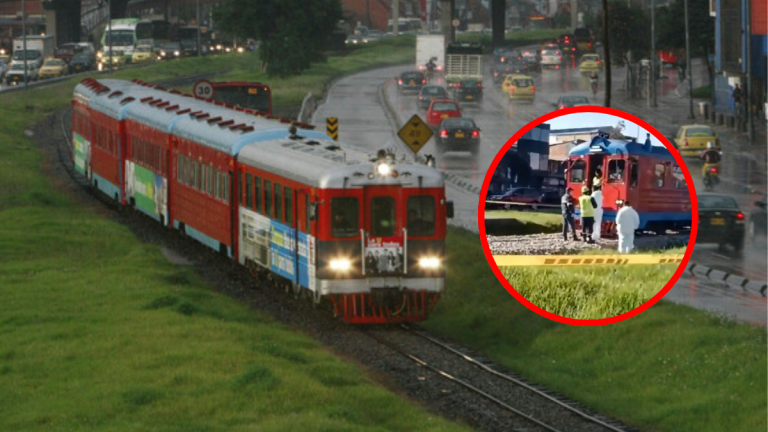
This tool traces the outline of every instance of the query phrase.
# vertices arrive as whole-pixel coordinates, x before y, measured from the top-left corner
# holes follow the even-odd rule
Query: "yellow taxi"
[[[132,56],[132,63],[142,63],[146,62],[153,61],[155,57],[152,45],[138,45],[134,50]]]
[[[700,152],[707,148],[707,142],[713,142],[716,150],[720,150],[720,144],[719,139],[715,131],[710,126],[704,125],[695,124],[691,125],[684,125],[680,127],[674,139],[677,148],[682,156],[698,156]]]
[[[42,66],[39,71],[39,79],[44,79],[49,78],[60,77],[68,74],[68,65],[64,60],[55,58],[49,58],[44,61]]]
[[[533,101],[535,96],[535,84],[533,78],[526,75],[518,74],[506,75],[502,88],[508,93],[510,101],[521,100]]]
[[[582,74],[588,74],[592,72],[597,72],[600,70],[601,64],[600,56],[597,54],[586,54],[581,57],[580,64],[580,69]]]
[[[98,61],[98,70],[101,71],[105,70],[109,70],[109,53],[108,51],[104,53],[101,52],[97,53]],[[112,65],[112,69],[118,69],[123,66],[126,62],[126,58],[122,53],[118,52],[113,52],[111,60]]]

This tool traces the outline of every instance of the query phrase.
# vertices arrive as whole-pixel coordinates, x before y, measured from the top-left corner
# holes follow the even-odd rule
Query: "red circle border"
[[[560,323],[581,326],[598,326],[620,322],[640,314],[655,304],[666,295],[679,279],[687,267],[694,247],[698,228],[698,205],[693,181],[686,164],[679,153],[660,132],[642,119],[622,111],[612,108],[596,106],[583,106],[557,110],[542,116],[529,123],[512,136],[496,155],[487,172],[482,186],[478,209],[478,226],[484,253],[493,272],[508,292],[526,307],[541,316]],[[670,152],[682,170],[685,177],[691,201],[692,222],[689,240],[682,262],[672,277],[662,290],[643,304],[632,310],[613,317],[589,320],[563,317],[540,308],[529,301],[518,292],[514,288],[504,276],[493,258],[487,238],[485,227],[485,199],[490,182],[497,167],[508,150],[525,134],[536,126],[554,118],[577,113],[600,113],[615,116],[632,122],[640,126],[657,138]]]

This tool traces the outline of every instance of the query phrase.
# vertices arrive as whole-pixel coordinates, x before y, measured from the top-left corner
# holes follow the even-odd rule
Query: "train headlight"
[[[420,268],[427,269],[434,269],[438,268],[440,264],[440,260],[436,257],[422,257],[424,258],[420,258],[418,263]]]
[[[341,272],[348,271],[351,267],[351,263],[349,259],[340,258],[342,259],[332,259],[330,262],[330,268],[335,271]]]
[[[377,173],[382,176],[386,176],[390,174],[391,172],[391,167],[386,163],[379,163],[377,167]]]

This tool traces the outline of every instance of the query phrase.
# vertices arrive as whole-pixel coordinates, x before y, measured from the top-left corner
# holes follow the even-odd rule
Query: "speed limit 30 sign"
[[[195,96],[208,99],[212,98],[214,93],[214,89],[212,83],[206,80],[200,80],[194,85],[193,92]]]

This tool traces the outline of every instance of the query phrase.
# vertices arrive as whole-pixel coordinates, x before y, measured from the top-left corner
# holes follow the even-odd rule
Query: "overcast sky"
[[[630,121],[611,115],[600,113],[575,113],[562,116],[545,122],[550,125],[551,130],[587,127],[604,127],[606,126],[615,127],[619,121],[623,120],[625,127],[622,132],[626,135],[632,137],[637,137],[637,141],[641,143],[645,142],[646,135],[647,131],[641,127]],[[660,146],[664,146],[655,136],[651,135],[651,141],[653,145]]]

